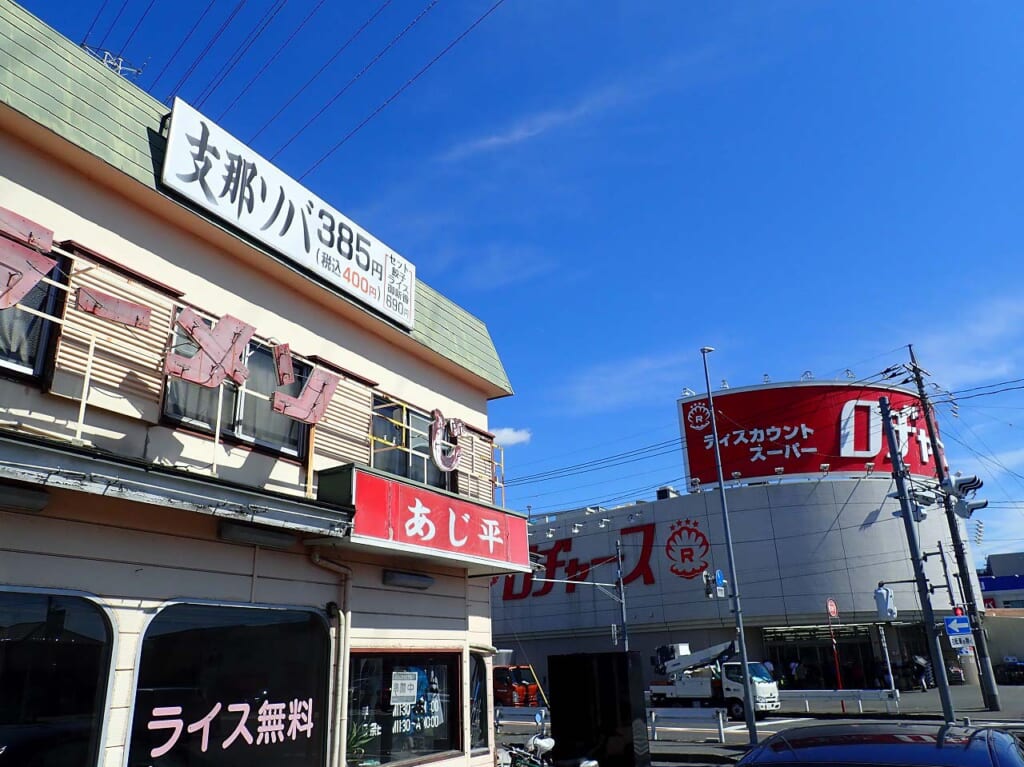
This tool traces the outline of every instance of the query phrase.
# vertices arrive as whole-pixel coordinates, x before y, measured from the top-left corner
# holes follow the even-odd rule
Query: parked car
[[[1024,684],[1024,661],[1020,661],[1015,657],[1009,656],[1004,658],[1004,662],[995,666],[994,673],[997,683],[1002,684]]]
[[[876,767],[900,765],[927,767],[1024,767],[1024,752],[1015,736],[1001,729],[964,726],[942,726],[893,722],[880,724],[842,724],[799,727],[778,732],[750,751],[738,762],[738,767],[754,765],[843,765],[847,767],[858,765]]]

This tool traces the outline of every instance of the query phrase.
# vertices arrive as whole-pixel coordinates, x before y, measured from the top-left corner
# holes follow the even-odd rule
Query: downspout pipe
[[[347,753],[348,698],[351,640],[351,595],[353,572],[349,567],[322,557],[318,549],[312,548],[309,553],[310,562],[315,566],[340,576],[341,611],[340,616],[338,648],[336,662],[340,670],[340,681],[336,679],[334,694],[334,709],[335,715],[333,741],[330,746],[332,755],[331,764],[342,767],[346,764]]]

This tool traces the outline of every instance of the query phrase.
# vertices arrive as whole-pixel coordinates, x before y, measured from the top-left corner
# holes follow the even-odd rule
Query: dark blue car
[[[1024,750],[1016,737],[1009,732],[989,727],[954,726],[894,723],[878,724],[842,724],[799,727],[778,732],[750,751],[738,763],[740,767],[751,765],[859,765],[877,767],[903,765],[926,767],[1024,767]]]

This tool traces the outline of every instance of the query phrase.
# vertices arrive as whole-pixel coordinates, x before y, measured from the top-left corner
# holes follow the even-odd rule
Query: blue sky
[[[306,185],[417,264],[418,276],[487,322],[517,393],[491,405],[491,425],[504,439],[507,480],[634,450],[637,460],[554,480],[509,486],[506,505],[538,512],[651,497],[658,484],[683,484],[675,401],[683,387],[704,388],[699,346],[713,345],[712,378],[736,386],[797,379],[808,370],[819,380],[868,376],[905,360],[909,342],[940,387],[955,391],[1024,377],[1022,274],[1022,29],[1024,5],[1008,2],[680,2],[676,0],[507,0],[329,156],[324,156],[494,4],[494,0],[362,0],[288,3],[220,83],[214,79],[276,0],[248,0],[214,46],[206,47],[238,5],[233,1],[34,0],[25,6],[73,40],[109,49],[146,68],[136,82],[160,100],[175,92],[295,177]],[[985,521],[983,553],[1024,548],[1024,396],[1015,390],[961,400],[957,418],[944,406],[939,417],[952,469],[981,475],[992,506],[974,517]],[[276,60],[263,67],[312,10],[316,12]],[[340,46],[370,17],[374,21],[337,57]],[[377,55],[421,13],[421,19],[377,60]]]

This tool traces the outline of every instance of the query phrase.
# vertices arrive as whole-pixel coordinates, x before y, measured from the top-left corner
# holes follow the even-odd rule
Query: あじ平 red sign
[[[405,551],[431,553],[445,558],[499,564],[510,570],[526,571],[530,569],[526,519],[495,508],[474,503],[362,471],[356,470],[354,474],[354,499],[355,511],[352,534],[353,540],[370,545],[378,545]]]

